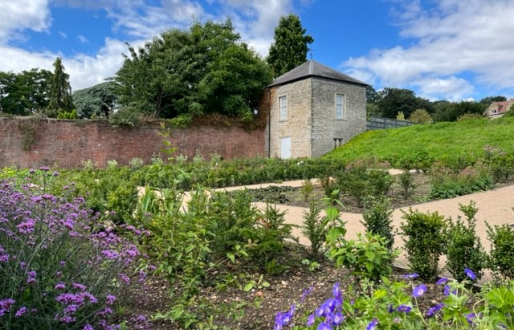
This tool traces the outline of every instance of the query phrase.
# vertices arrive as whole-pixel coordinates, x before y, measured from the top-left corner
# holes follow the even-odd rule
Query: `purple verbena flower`
[[[106,297],[106,302],[108,305],[112,305],[116,299],[116,296],[109,294]]]
[[[15,317],[20,317],[26,313],[27,309],[25,306],[20,307],[17,311],[16,310]]]
[[[59,282],[61,283],[56,284],[54,288],[54,289],[58,290],[62,290],[65,289],[65,283],[63,282]]]
[[[37,275],[36,271],[29,271],[28,274],[27,280],[27,284],[33,284],[37,282],[36,277]]]

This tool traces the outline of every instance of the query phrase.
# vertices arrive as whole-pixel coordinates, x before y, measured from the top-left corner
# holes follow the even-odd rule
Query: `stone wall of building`
[[[347,142],[356,135],[366,130],[366,98],[364,86],[315,77],[308,79],[312,81],[312,131],[311,139],[312,151],[311,156],[314,157],[320,156]],[[335,97],[336,93],[344,94],[344,112],[343,119],[336,119]]]
[[[299,81],[271,88],[270,103],[270,111],[271,115],[269,128],[271,131],[270,142],[270,157],[282,157],[281,152],[281,140],[288,137],[291,138],[291,158],[304,157],[311,157],[311,139],[310,134],[312,122],[311,121],[311,112],[312,92],[311,79],[305,79]],[[279,117],[279,98],[286,95],[288,113],[287,120],[281,121]]]
[[[0,119],[0,167],[13,166],[25,168],[43,166],[58,166],[64,168],[80,168],[84,160],[90,160],[103,168],[108,160],[116,160],[119,164],[126,165],[134,158],[141,158],[146,164],[155,156],[169,157],[161,152],[163,148],[163,138],[159,135],[160,127],[157,123],[134,129],[122,128],[113,128],[108,121],[65,121],[49,120],[34,122],[28,118],[10,119]],[[206,158],[215,153],[226,159],[261,156],[265,156],[263,130],[259,129],[248,131],[238,127],[223,127],[219,128],[206,126],[183,129],[172,129],[168,139],[171,143],[171,147],[177,147],[175,155],[184,154],[190,159],[198,152]]]

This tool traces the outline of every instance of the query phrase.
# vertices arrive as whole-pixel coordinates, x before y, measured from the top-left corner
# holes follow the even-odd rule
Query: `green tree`
[[[500,102],[508,100],[503,96],[489,96],[491,97],[486,97],[480,100],[479,103],[481,103],[487,106],[488,106],[493,102]]]
[[[381,91],[381,99],[377,103],[384,117],[391,118],[395,118],[399,112],[403,113],[405,117],[409,117],[412,112],[416,109],[422,108],[431,113],[433,109],[432,103],[428,100],[423,98],[417,97],[413,91],[408,89],[386,88]]]
[[[86,89],[78,90],[73,93],[73,102],[76,107],[77,114],[79,118],[105,117],[108,118],[114,107],[117,97],[115,93],[115,84],[112,82],[104,82]]]
[[[415,111],[411,113],[407,120],[411,122],[424,124],[427,123],[431,123],[432,119],[429,113],[424,109],[416,109]]]
[[[435,111],[433,115],[433,119],[438,122],[443,121],[453,122],[465,114],[475,114],[482,115],[488,106],[483,103],[472,101],[450,102],[444,101],[446,102],[440,102],[435,105]]]
[[[380,93],[376,91],[374,87],[370,85],[367,85],[366,88],[366,102],[369,103],[376,104],[381,99],[381,95]]]
[[[32,114],[47,107],[49,99],[49,85],[52,75],[50,71],[38,69],[32,69],[18,74],[10,72],[0,72],[0,110],[6,113],[23,116]]]
[[[277,77],[293,69],[307,61],[307,54],[310,50],[309,45],[315,41],[311,35],[305,35],[306,29],[302,27],[299,17],[293,14],[289,14],[280,18],[278,26],[275,28],[274,37],[274,41],[270,47],[269,54],[266,60],[272,69],[274,76]]]
[[[47,108],[46,113],[49,117],[57,117],[58,114],[63,111],[68,112],[73,109],[72,95],[71,87],[69,83],[69,75],[65,73],[65,69],[62,63],[61,58],[58,57],[53,64],[54,68],[54,72],[50,84],[50,97],[49,104]]]
[[[129,108],[144,114],[167,118],[174,118],[178,116],[191,117],[209,113],[218,113],[234,116],[252,116],[259,100],[263,89],[271,80],[270,70],[264,61],[241,40],[240,35],[235,32],[231,20],[221,23],[207,22],[203,24],[196,22],[187,30],[172,29],[164,32],[153,40],[137,50],[129,48],[130,54],[125,56],[125,62],[114,79],[122,111]]]

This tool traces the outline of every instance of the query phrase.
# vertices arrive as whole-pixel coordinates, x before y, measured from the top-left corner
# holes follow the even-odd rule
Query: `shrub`
[[[445,199],[468,194],[478,191],[488,190],[492,188],[493,184],[490,177],[482,170],[469,166],[457,173],[446,167],[442,166],[435,166],[430,170],[431,181],[432,187],[431,185],[430,197],[434,199]]]
[[[44,192],[48,187],[26,183],[18,186],[11,182],[5,181],[0,184],[0,203],[2,210],[0,218],[0,299],[0,328],[5,329],[75,329],[109,327],[114,318],[113,311],[123,297],[122,290],[128,295],[126,285],[130,283],[130,275],[140,254],[136,246],[108,229],[99,227],[101,220],[88,209],[83,198],[69,199],[65,196],[59,197]],[[38,172],[33,174],[47,176],[47,168],[42,168],[43,173]],[[135,232],[140,233],[132,227],[126,227]]]
[[[410,264],[410,268],[413,272],[418,273],[421,279],[431,281],[437,277],[438,273],[438,265],[439,259],[445,248],[445,243],[444,230],[446,227],[446,221],[444,217],[436,212],[432,213],[423,213],[409,209],[409,212],[404,212],[403,217],[406,221],[401,226],[405,249],[408,255],[407,257]]]
[[[303,183],[301,188],[301,192],[303,196],[305,201],[307,202],[314,189],[314,185],[310,179],[305,179]]]
[[[336,227],[331,229],[327,236],[327,245],[330,250],[330,258],[335,261],[336,267],[346,267],[358,282],[362,279],[366,279],[377,283],[383,277],[387,277],[392,274],[392,267],[394,259],[398,256],[399,251],[390,251],[387,246],[387,241],[383,237],[369,233],[363,236],[359,232],[357,240],[345,240],[344,235],[345,231],[341,233],[340,228]]]
[[[382,196],[381,197],[375,198],[371,197],[366,202],[365,210],[363,213],[364,222],[362,222],[365,227],[367,232],[383,237],[386,247],[391,251],[394,243],[394,236],[391,215],[393,211],[389,200]]]
[[[447,259],[446,267],[456,280],[461,281],[466,280],[465,268],[472,269],[479,280],[482,276],[482,270],[485,266],[486,255],[479,238],[475,232],[476,219],[475,216],[478,210],[475,206],[475,202],[470,202],[469,206],[460,204],[460,209],[464,214],[466,218],[467,224],[464,223],[459,216],[456,222],[449,221],[445,234],[447,243],[446,255]]]
[[[398,180],[402,189],[402,194],[405,200],[412,196],[416,187],[414,175],[408,170],[404,170],[401,174],[398,175]]]
[[[337,182],[341,190],[351,196],[355,201],[359,207],[363,206],[363,203],[366,197],[371,196],[377,197],[387,194],[394,180],[394,179],[387,171],[374,169],[368,170],[363,164],[358,164],[349,167],[346,171],[342,173]]]
[[[326,210],[327,215],[322,217],[321,214],[321,208],[316,203],[312,202],[310,204],[309,211],[304,211],[303,222],[301,229],[302,234],[310,240],[310,251],[311,257],[315,258],[315,259],[319,257],[320,251],[326,239],[326,236],[328,232],[332,227],[339,218],[337,209],[332,207]]]
[[[514,172],[514,155],[507,153],[501,149],[490,146],[485,146],[484,149],[485,159],[485,163],[491,173],[492,178],[494,183],[506,181],[511,177]]]
[[[488,237],[491,242],[491,248],[489,266],[497,278],[501,277],[509,279],[514,279],[514,228],[506,224],[499,226],[497,225],[493,227],[486,223],[488,229],[487,231]]]
[[[415,109],[408,118],[407,120],[414,123],[424,124],[432,122],[432,118],[426,109]]]

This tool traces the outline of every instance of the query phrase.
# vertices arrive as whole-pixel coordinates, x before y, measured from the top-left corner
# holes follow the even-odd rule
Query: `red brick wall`
[[[160,155],[163,148],[162,137],[158,135],[160,127],[156,124],[134,129],[120,128],[114,128],[106,121],[98,121],[82,122],[49,120],[35,123],[35,140],[28,151],[24,150],[24,140],[27,135],[27,119],[0,119],[0,167],[11,166],[26,168],[46,165],[67,168],[74,168],[81,167],[84,160],[92,160],[102,167],[106,165],[106,161],[115,159],[119,164],[128,164],[132,158],[142,158],[146,163],[155,155]],[[191,159],[197,151],[207,158],[214,153],[220,154],[224,159],[264,156],[264,134],[262,130],[247,131],[237,127],[225,127],[221,128],[207,127],[195,127],[186,129],[172,129],[169,138],[172,147],[177,147],[176,155],[182,154]]]

